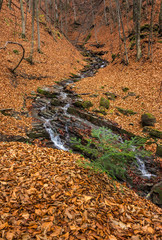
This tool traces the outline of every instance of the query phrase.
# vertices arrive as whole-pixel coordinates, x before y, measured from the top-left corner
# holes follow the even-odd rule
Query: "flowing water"
[[[90,131],[94,128],[98,128],[102,126],[108,126],[114,129],[118,129],[112,123],[88,113],[85,113],[85,111],[75,110],[73,103],[73,102],[77,100],[78,98],[74,92],[67,90],[67,86],[72,83],[75,84],[75,81],[81,80],[82,78],[89,77],[93,76],[96,72],[97,69],[105,67],[108,63],[104,60],[95,55],[91,54],[91,63],[89,68],[83,69],[80,74],[76,75],[71,78],[60,82],[58,87],[56,84],[53,88],[57,93],[57,98],[58,104],[52,105],[52,100],[48,98],[44,97],[40,97],[36,99],[34,109],[37,114],[36,118],[44,124],[36,125],[37,127],[38,136],[41,136],[41,130],[38,129],[43,127],[48,134],[51,142],[55,148],[63,150],[68,151],[70,147],[70,137],[78,137],[84,132]],[[137,160],[138,168],[144,178],[150,178],[155,175],[151,173],[146,169],[145,162],[141,158],[137,156],[136,158]],[[73,113],[69,113],[69,109],[72,107],[75,111]],[[123,141],[121,136],[119,134],[120,141]],[[94,121],[90,121],[91,117]],[[80,115],[78,115],[78,111],[79,111]],[[48,86],[46,89],[48,90]],[[87,53],[90,54],[90,52]]]

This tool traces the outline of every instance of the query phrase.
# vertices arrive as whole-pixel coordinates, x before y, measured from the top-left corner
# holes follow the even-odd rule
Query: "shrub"
[[[150,153],[141,148],[147,140],[145,139],[140,139],[135,137],[129,140],[122,141],[120,135],[114,134],[110,129],[102,128],[97,129],[92,130],[91,138],[87,139],[83,142],[79,139],[73,138],[71,141],[73,149],[83,153],[86,156],[94,160],[97,165],[102,167],[106,171],[114,178],[125,179],[126,175],[127,166],[136,160],[136,156],[146,156],[150,155]]]

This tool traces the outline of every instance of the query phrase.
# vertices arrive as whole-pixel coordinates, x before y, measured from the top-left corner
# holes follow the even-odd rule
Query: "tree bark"
[[[159,33],[161,37],[162,35],[162,0],[161,3],[160,7],[159,20]]]
[[[137,61],[139,61],[141,57],[141,53],[140,38],[140,28],[141,12],[141,0],[133,0],[133,18],[135,26],[136,38],[136,43],[137,57]]]
[[[33,59],[34,47],[34,25],[35,11],[35,0],[33,0],[32,7],[32,34],[31,45],[31,49],[29,58],[29,62],[32,64],[33,63]]]
[[[3,2],[3,0],[0,0],[0,10],[1,10]]]
[[[21,11],[22,25],[22,38],[25,38],[25,20],[24,13],[23,4],[23,0],[20,0],[20,7]]]
[[[39,21],[39,10],[38,5],[39,7],[39,0],[36,0],[36,14],[37,28],[38,44],[38,52],[40,53],[41,52],[40,45],[40,34]]]
[[[157,0],[152,0],[151,16],[150,23],[150,29],[149,36],[148,51],[148,57],[149,59],[151,54],[151,60],[152,62],[153,52],[152,48],[153,34],[153,25],[154,13],[155,1]],[[150,50],[151,48],[151,52],[150,54]]]

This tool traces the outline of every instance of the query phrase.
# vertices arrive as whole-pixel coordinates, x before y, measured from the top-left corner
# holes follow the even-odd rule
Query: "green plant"
[[[14,48],[13,53],[14,53],[18,55],[19,55],[19,51],[15,49]]]
[[[114,134],[110,129],[102,128],[98,129],[93,129],[91,134],[91,138],[84,140],[84,143],[82,143],[81,139],[77,139],[75,138],[71,139],[72,147],[76,150],[82,152],[86,156],[87,156],[91,159],[96,160],[89,163],[93,168],[96,167],[105,172],[108,172],[113,178],[117,177],[124,180],[126,176],[127,166],[136,160],[136,156],[142,156],[150,155],[150,153],[141,148],[146,141],[146,139],[140,138],[135,137],[130,140],[121,141],[120,135]]]

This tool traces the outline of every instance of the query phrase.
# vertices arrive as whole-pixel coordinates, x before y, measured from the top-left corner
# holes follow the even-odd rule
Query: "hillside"
[[[42,142],[39,139],[31,143],[27,135],[33,123],[39,122],[32,114],[32,110],[36,101],[41,99],[41,94],[37,94],[38,87],[47,87],[51,88],[58,82],[70,76],[74,77],[86,64],[85,58],[58,30],[45,21],[44,15],[41,13],[40,22],[41,44],[41,53],[37,53],[37,37],[35,33],[34,62],[33,66],[24,59],[14,74],[12,70],[22,55],[22,49],[16,45],[8,44],[6,49],[0,49],[0,87],[1,91],[0,98],[0,239],[15,240],[19,239],[26,240],[35,239],[40,240],[44,239],[95,240],[116,240],[120,239],[149,240],[161,240],[161,209],[150,201],[138,196],[137,193],[127,187],[125,182],[121,184],[100,170],[96,171],[82,155],[46,147],[46,141]],[[135,56],[131,55],[129,66],[122,65],[118,58],[106,67],[101,69],[92,77],[84,78],[68,87],[81,95],[83,99],[92,101],[94,105],[90,110],[98,107],[101,96],[105,96],[104,92],[113,91],[117,96],[116,100],[110,102],[110,109],[106,110],[107,114],[104,118],[117,122],[124,129],[131,131],[136,134],[142,135],[142,129],[139,122],[141,114],[148,111],[156,116],[157,122],[154,128],[161,129],[160,108],[160,96],[159,92],[161,80],[160,75],[161,64],[160,60],[161,56],[160,44],[157,40],[154,46],[154,59],[152,63],[143,59],[139,62],[135,62]],[[4,46],[7,41],[19,42],[25,49],[25,59],[29,56],[31,44],[31,21],[30,12],[28,14],[25,39],[21,39],[21,19],[19,6],[17,0],[12,0],[12,10],[9,10],[5,1],[0,12],[0,47]],[[104,25],[98,35],[99,42],[106,45],[100,50],[109,51],[109,45],[104,41],[110,37],[109,33],[102,39],[106,31]],[[132,109],[138,113],[130,117],[116,114],[116,107],[120,107]],[[129,92],[134,92],[138,98],[131,96],[123,99],[127,94],[121,90],[125,87],[129,88]],[[94,42],[93,30],[90,39],[85,47],[97,51],[90,41]],[[109,62],[112,55],[108,52],[104,56]],[[152,147],[155,152],[155,143]],[[90,98],[90,95],[98,95]],[[114,54],[118,53],[117,48]],[[76,119],[71,120],[75,123]]]

